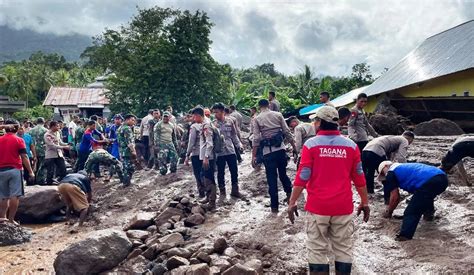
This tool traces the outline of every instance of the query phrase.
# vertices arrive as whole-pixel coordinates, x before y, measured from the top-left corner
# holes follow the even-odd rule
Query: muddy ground
[[[356,228],[354,235],[354,272],[363,274],[392,272],[403,273],[453,273],[472,274],[474,269],[474,195],[472,187],[462,186],[455,175],[450,175],[450,185],[445,193],[434,203],[437,210],[434,222],[421,222],[413,240],[401,243],[394,241],[394,237],[400,227],[401,221],[396,219],[388,220],[381,218],[384,208],[382,196],[380,192],[371,198],[371,220],[364,224],[359,217],[355,220]],[[161,176],[155,171],[140,171],[134,179],[134,185],[129,188],[123,188],[115,181],[105,184],[101,182],[95,186],[94,204],[97,209],[85,227],[77,233],[70,233],[70,227],[61,223],[41,225],[27,225],[35,234],[31,243],[20,245],[0,248],[0,273],[50,273],[54,271],[53,262],[57,253],[69,244],[80,240],[91,231],[107,228],[122,228],[131,217],[138,211],[156,212],[176,194],[192,194],[195,189],[194,179],[189,167],[183,167],[174,175]],[[234,248],[246,258],[259,258],[272,264],[264,272],[301,273],[306,272],[305,249],[304,217],[299,216],[295,225],[291,225],[287,219],[284,205],[278,215],[270,214],[270,209],[264,206],[268,203],[264,170],[256,171],[250,167],[250,153],[244,155],[244,161],[239,167],[241,190],[250,198],[249,202],[228,199],[220,204],[219,210],[214,214],[209,214],[205,223],[194,230],[190,242],[212,242],[218,237],[224,236]],[[419,137],[411,147],[409,159],[437,165],[442,157],[456,137]],[[263,257],[259,250],[254,249],[257,244],[266,244],[273,252]],[[472,182],[474,178],[474,160],[464,162]],[[295,172],[295,166],[292,162],[289,166],[289,174],[293,179]],[[402,202],[395,214],[401,214],[406,203]]]

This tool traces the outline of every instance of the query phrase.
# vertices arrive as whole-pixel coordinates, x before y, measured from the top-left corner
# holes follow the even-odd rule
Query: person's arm
[[[300,127],[296,127],[295,130],[295,139],[296,153],[298,153],[299,154],[302,148],[303,144],[302,145],[303,140],[301,128]]]
[[[367,117],[366,115],[364,119],[366,127],[366,128],[371,136],[374,137],[374,138],[379,136],[379,135],[372,126],[369,122],[368,118]]]
[[[208,158],[213,154],[213,146],[214,148],[213,141],[213,133],[209,125],[205,125],[204,128],[205,146],[206,146],[205,157]]]
[[[154,134],[154,143],[155,149],[157,149],[159,144],[159,142],[161,138],[161,129],[160,122],[159,122],[155,124],[153,132]]]
[[[238,131],[236,125],[233,123],[231,123],[232,127],[231,134],[231,139],[234,146],[239,150],[240,150],[242,146],[238,135],[237,132]]]
[[[176,150],[178,150],[179,146],[178,148],[177,138],[176,127],[173,127],[172,132],[172,142],[175,147]]]
[[[127,139],[127,147],[130,149],[132,156],[137,156],[135,148],[134,135],[131,128],[129,127],[127,131],[124,131],[124,137],[126,141]]]
[[[357,212],[358,216],[361,212],[365,213],[363,219],[366,223],[369,219],[370,215],[370,210],[369,206],[367,189],[365,176],[363,171],[361,159],[360,152],[357,146],[354,150],[355,155],[352,167],[351,176],[352,181],[361,200],[360,204],[358,207]]]
[[[393,160],[399,163],[406,163],[407,160],[408,150],[409,143],[408,142],[404,137],[401,138],[403,139],[399,146],[397,151],[396,152]]]
[[[383,215],[384,218],[391,218],[394,210],[395,210],[398,205],[400,201],[400,198],[398,185],[398,181],[395,175],[391,170],[387,174],[386,179],[384,184],[384,188],[386,192],[390,192],[390,196],[389,203],[385,212]]]
[[[30,163],[28,156],[26,152],[25,150],[25,152],[20,154],[20,155],[22,162],[23,165],[27,171],[30,177],[33,178],[35,176],[31,166]]]
[[[255,165],[256,157],[258,148],[260,145],[261,138],[261,134],[260,130],[258,126],[258,123],[256,119],[253,120],[253,125],[251,125],[251,126],[253,130],[253,138],[252,147],[253,145],[252,152],[252,165]]]
[[[279,116],[280,120],[280,125],[282,129],[286,140],[290,143],[292,147],[294,152],[298,151],[296,148],[295,141],[293,135],[290,130],[282,114],[280,112]]]
[[[45,144],[50,147],[52,147],[56,149],[64,149],[69,146],[60,145],[63,143],[61,141],[57,142],[60,144],[55,144],[54,142],[56,138],[48,133],[46,133],[44,137]]]
[[[314,159],[313,155],[309,149],[305,146],[303,146],[300,164],[294,181],[293,188],[288,204],[288,216],[291,222],[294,224],[295,214],[298,215],[297,208],[297,201],[303,191],[306,187],[306,186],[315,175],[312,174],[312,170]]]

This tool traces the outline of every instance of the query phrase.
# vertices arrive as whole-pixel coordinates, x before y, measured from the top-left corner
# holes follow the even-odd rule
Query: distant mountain
[[[46,53],[57,53],[62,55],[69,61],[75,61],[79,59],[80,55],[85,49],[87,47],[91,45],[92,39],[88,36],[76,34],[62,35],[58,35],[50,33],[39,33],[32,30],[25,29],[19,30],[12,29],[7,26],[0,26],[0,64],[9,61],[15,61],[29,58],[31,54],[38,51],[42,51]]]

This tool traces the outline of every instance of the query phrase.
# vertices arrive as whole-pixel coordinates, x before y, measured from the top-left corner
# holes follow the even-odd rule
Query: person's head
[[[45,121],[46,120],[42,117],[38,117],[36,120],[36,124],[39,125],[44,125]]]
[[[18,128],[17,135],[21,137],[23,137],[23,136],[25,132],[25,127],[23,126],[19,126]]]
[[[377,172],[378,170],[378,175],[377,180],[380,182],[384,182],[389,169],[393,164],[393,162],[387,160],[380,163]]]
[[[26,118],[23,122],[23,127],[28,128],[29,128],[30,124],[30,121],[27,119]]]
[[[129,126],[134,126],[136,122],[136,116],[132,114],[127,114],[126,116],[125,114],[124,121],[125,119],[125,124]]]
[[[0,117],[0,125],[4,125],[5,123],[4,118],[2,117]]]
[[[197,107],[192,110],[193,120],[194,122],[198,123],[202,123],[204,119],[204,109],[200,107]]]
[[[9,118],[4,121],[4,125],[5,125],[10,127],[5,128],[5,131],[8,133],[17,133],[18,129],[19,129],[20,125],[19,121],[16,120],[12,118]]]
[[[212,110],[216,119],[221,121],[225,119],[225,110],[226,108],[223,103],[217,103],[212,106]]]
[[[363,109],[367,104],[368,100],[368,98],[367,94],[364,93],[360,93],[357,97],[357,99],[356,104],[359,109]]]
[[[72,119],[73,122],[77,124],[80,120],[78,116],[73,116]]]
[[[274,91],[270,91],[269,93],[268,100],[270,100],[270,101],[276,98],[276,93]]]
[[[59,124],[57,121],[51,121],[49,124],[49,129],[53,132],[55,132],[59,130],[60,129]]]
[[[338,112],[334,107],[330,106],[322,106],[315,111],[317,112],[313,114],[309,117],[314,121],[314,126],[316,129],[329,131],[332,130],[337,130],[338,128],[338,124],[339,116]]]
[[[320,101],[321,103],[325,103],[329,102],[330,96],[328,92],[327,92],[324,91],[320,93]]]
[[[207,118],[211,118],[211,112],[209,108],[205,108],[204,110],[204,114]]]
[[[161,116],[161,114],[159,109],[154,109],[156,110],[153,110],[152,114],[154,119],[159,120]]]
[[[171,115],[173,111],[173,110],[172,106],[167,106],[166,111],[168,111]]]
[[[299,122],[298,118],[296,116],[292,116],[290,117],[289,117],[287,121],[288,125],[291,129],[294,129],[297,125],[298,127]]]
[[[259,99],[258,105],[260,110],[265,109],[269,107],[269,101],[265,99],[261,99],[260,101]]]
[[[185,117],[185,121],[189,123],[192,123],[193,121],[193,116],[192,111],[194,110],[191,110],[193,109],[189,110]]]
[[[92,115],[90,118],[90,120],[96,121],[97,123],[98,119],[98,116],[96,115]]]
[[[231,112],[231,110],[227,107],[225,107],[224,111],[225,115],[229,115]]]
[[[230,105],[229,108],[231,114],[233,112],[236,111],[236,109],[235,105]]]
[[[169,123],[171,115],[168,111],[165,111],[163,114],[163,123]]]
[[[412,144],[413,140],[414,142],[415,136],[414,132],[410,131],[406,131],[401,135],[404,137],[408,140],[409,144]]]
[[[97,122],[101,124],[105,124],[104,121],[104,119],[102,117],[98,116],[97,118]]]
[[[350,110],[349,109],[345,107],[338,108],[339,120],[338,122],[339,126],[343,126],[347,124],[350,118],[351,114]]]
[[[59,129],[62,129],[64,126],[64,122],[60,120],[58,122]]]
[[[257,108],[255,107],[251,107],[250,109],[250,113],[251,115],[255,115],[257,112]]]
[[[93,130],[97,129],[96,128],[96,122],[92,120],[91,120],[89,121],[88,121],[87,125],[88,129]]]
[[[154,109],[149,109],[148,112],[149,115],[153,115]]]
[[[114,124],[118,126],[119,125],[121,125],[123,121],[123,116],[119,114],[116,114],[114,117]]]

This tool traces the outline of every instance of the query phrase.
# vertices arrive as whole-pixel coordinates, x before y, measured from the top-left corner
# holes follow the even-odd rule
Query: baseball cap
[[[323,106],[319,108],[318,108],[314,114],[310,115],[309,119],[314,119],[318,118],[325,121],[330,123],[337,124],[339,117],[338,111],[334,107],[330,106]]]
[[[170,112],[166,111],[163,113],[163,117],[168,116],[168,117],[171,116]]]
[[[393,162],[391,161],[382,161],[379,166],[377,172],[378,170],[378,175],[377,180],[380,181],[380,182],[385,180],[386,176],[386,175],[383,174],[382,171],[385,167],[393,164]]]

